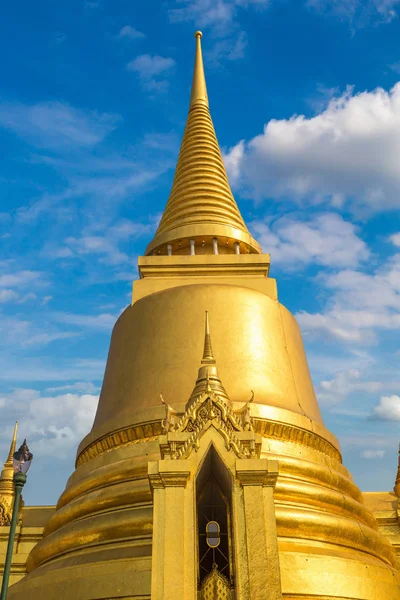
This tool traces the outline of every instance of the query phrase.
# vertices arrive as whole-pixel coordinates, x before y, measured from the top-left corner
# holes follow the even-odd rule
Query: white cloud
[[[223,154],[223,158],[225,166],[229,179],[231,185],[235,185],[238,181],[241,175],[242,161],[244,156],[245,150],[245,141],[241,140],[233,147],[229,150],[224,149]]]
[[[120,39],[121,38],[133,40],[138,39],[142,39],[146,37],[144,33],[140,32],[130,25],[126,25],[121,28],[118,35]]]
[[[361,453],[361,457],[367,459],[380,459],[384,457],[387,451],[383,450],[365,450]]]
[[[61,331],[53,324],[46,322],[40,321],[36,323],[26,319],[24,312],[24,317],[1,315],[0,324],[0,338],[5,345],[7,345],[10,352],[17,348],[22,349],[30,347],[35,347],[44,346],[57,340],[70,338],[79,335],[75,332],[71,332]],[[0,362],[5,362],[5,358],[2,356]]]
[[[175,65],[175,60],[169,57],[164,57],[156,55],[142,54],[127,64],[127,69],[136,73],[138,76],[143,87],[147,90],[153,92],[165,90],[168,85],[166,78],[168,76]]]
[[[400,207],[400,171],[398,161],[400,150],[400,82],[389,91],[379,88],[373,91],[356,94],[349,88],[341,97],[332,99],[324,111],[313,118],[295,115],[289,119],[277,120],[273,119],[265,125],[264,132],[251,140],[246,144],[241,141],[227,154],[227,163],[233,183],[257,199],[268,198],[290,199],[302,203],[306,202],[317,203],[328,202],[337,207],[347,202],[351,205],[377,211]]]
[[[33,301],[37,300],[37,295],[34,293],[33,292],[29,292],[20,297],[19,296],[18,303],[21,304],[22,304],[30,300]]]
[[[17,287],[28,286],[42,277],[42,273],[38,271],[27,270],[17,271],[18,272],[0,275],[0,287],[9,287],[7,286]]]
[[[67,149],[93,146],[99,142],[116,127],[120,116],[104,113],[100,114],[94,111],[87,111],[75,108],[59,102],[42,102],[31,106],[15,103],[8,103],[2,102],[0,106],[0,126],[12,130],[21,137],[38,147],[53,149]]]
[[[47,284],[44,278],[43,272],[30,270],[15,270],[15,264],[13,260],[8,263],[0,264],[0,268],[4,271],[0,276],[0,304],[13,303],[23,304],[28,301],[33,301],[37,300],[37,295],[32,291],[27,290],[40,287]]]
[[[119,265],[133,261],[125,252],[120,251],[120,244],[133,239],[138,239],[143,236],[148,234],[155,230],[159,215],[149,217],[148,222],[130,221],[126,219],[120,219],[113,224],[105,227],[98,223],[94,223],[91,229],[84,232],[81,237],[69,237],[64,240],[64,246],[52,252],[53,258],[71,258],[76,256],[95,255],[100,256],[99,261],[105,264],[112,265]],[[96,233],[98,229],[105,229],[105,235],[100,235]]]
[[[379,401],[379,402],[373,409],[372,415],[379,419],[393,421],[400,421],[400,397],[397,395],[392,395],[390,396],[382,396]]]
[[[53,460],[62,459],[69,456],[72,451],[89,431],[92,425],[98,401],[98,396],[91,394],[74,394],[70,393],[53,396],[42,396],[40,392],[34,389],[17,388],[8,394],[2,394],[0,398],[5,412],[13,415],[19,422],[19,432],[31,441],[36,455],[51,457]]]
[[[336,373],[332,379],[321,381],[316,390],[318,398],[321,404],[330,405],[335,405],[343,401],[346,397],[355,392],[375,393],[380,391],[385,387],[385,383],[380,381],[367,381],[363,379],[360,370],[354,368]]]
[[[71,237],[67,238],[65,242],[73,254],[84,255],[98,254],[103,255],[103,262],[110,264],[115,265],[127,262],[129,259],[125,253],[119,251],[113,242],[103,236],[95,236],[83,236],[79,239]]]
[[[318,265],[339,268],[355,266],[369,257],[369,251],[366,245],[356,234],[356,227],[336,213],[324,213],[326,214],[315,215],[308,221],[297,220],[292,217],[283,217],[277,220],[271,226],[262,221],[250,222],[250,228],[256,238],[262,246],[265,252],[270,253],[273,264],[282,264],[296,268],[312,263]]]
[[[399,247],[400,247],[400,233],[395,233],[389,237],[389,240],[394,246]]]
[[[5,303],[14,301],[18,299],[19,296],[20,295],[13,290],[9,289],[3,289],[5,290],[0,290],[0,303]]]
[[[400,328],[400,254],[396,254],[374,273],[365,273],[350,269],[346,269],[338,273],[327,274],[319,279],[332,293],[325,312],[312,314],[305,312],[301,312],[296,315],[305,334],[315,334],[323,337],[332,336],[346,342],[355,343],[375,342],[377,330],[396,330]]]

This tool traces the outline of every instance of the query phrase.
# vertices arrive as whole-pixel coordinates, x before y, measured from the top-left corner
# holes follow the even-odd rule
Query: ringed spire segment
[[[201,44],[202,34],[198,30],[195,34],[196,42],[196,49],[189,111],[170,195],[155,236],[146,249],[146,255],[201,254],[214,254],[261,253],[261,249],[248,230],[232,193],[210,113]]]

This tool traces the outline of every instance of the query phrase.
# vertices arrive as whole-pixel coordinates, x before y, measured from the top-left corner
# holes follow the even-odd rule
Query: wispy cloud
[[[325,311],[312,314],[305,312],[298,313],[297,317],[305,333],[318,335],[323,337],[332,336],[344,342],[356,344],[375,342],[378,331],[394,331],[400,329],[400,254],[394,254],[384,268],[379,268],[374,272],[363,272],[350,269],[346,269],[337,273],[327,274],[320,280],[330,292],[330,299]]]
[[[175,65],[175,60],[169,57],[164,57],[156,55],[142,54],[127,64],[127,69],[137,74],[144,89],[150,92],[159,92],[167,90],[168,85],[167,77],[171,72]]]
[[[105,359],[88,359],[76,357],[72,360],[66,359],[56,365],[53,358],[42,358],[24,356],[23,365],[24,369],[21,369],[21,360],[17,361],[14,355],[9,352],[1,355],[2,370],[0,370],[0,381],[7,382],[27,382],[29,386],[33,382],[66,382],[86,379],[100,382],[104,373]]]
[[[49,284],[47,276],[42,271],[26,270],[18,270],[16,267],[16,260],[11,260],[0,265],[0,304],[14,303],[15,304],[22,304],[28,301],[37,299],[37,292],[41,292]]]
[[[94,111],[78,109],[59,102],[44,102],[33,105],[26,105],[18,103],[4,103],[0,103],[0,126],[12,131],[37,147],[56,149],[76,148],[93,146],[103,140],[116,126],[120,119],[118,115],[104,113],[100,114]]]
[[[398,16],[398,12],[399,0],[306,0],[306,5],[310,8],[315,10],[323,14],[332,15],[344,20],[349,21],[353,27],[362,27],[371,24],[388,23]]]
[[[386,386],[391,386],[396,385],[392,382],[372,381],[364,378],[360,370],[352,368],[347,370],[336,373],[332,379],[321,381],[317,388],[317,395],[319,400],[323,405],[334,406],[344,401],[347,397],[356,392],[362,392],[372,394],[380,391]],[[368,412],[363,414],[367,416]],[[400,380],[397,384],[400,385]]]
[[[53,316],[55,320],[61,323],[78,327],[79,328],[85,328],[110,331],[114,325],[116,320],[116,315],[105,313],[97,315],[87,314],[88,315],[68,313],[55,313]]]
[[[368,449],[361,452],[361,458],[368,459],[381,459],[385,456],[386,452],[385,450],[372,450]]]
[[[244,10],[254,8],[261,10],[269,6],[271,0],[176,0],[173,7],[169,9],[168,14],[171,23],[191,22],[195,27],[210,31],[212,41],[204,45],[207,58],[217,65],[226,60],[236,60],[243,58],[247,44],[247,34],[241,27],[240,13]]]
[[[31,347],[38,348],[49,344],[57,340],[64,340],[78,335],[78,333],[61,330],[51,323],[39,323],[22,317],[10,316],[4,314],[1,318],[0,323],[0,335],[3,342],[9,344],[10,349],[25,349]]]
[[[23,287],[28,286],[34,282],[36,282],[43,277],[43,273],[39,271],[23,270],[22,271],[4,274],[0,274],[0,287]]]
[[[48,387],[45,391],[48,393],[63,392],[78,392],[86,394],[96,394],[100,391],[98,386],[89,381],[81,381],[65,385],[52,387]]]
[[[146,38],[145,34],[139,31],[132,26],[130,25],[124,25],[120,30],[118,36],[120,39],[137,40]]]
[[[296,269],[300,266],[304,267],[310,264],[339,268],[355,266],[367,259],[370,253],[364,241],[359,238],[356,233],[356,227],[336,213],[327,213],[323,214],[316,214],[309,220],[297,219],[293,217],[281,217],[271,224],[261,220],[250,223],[251,230],[262,246],[265,252],[271,253],[271,258],[274,264],[283,264],[287,267]]]
[[[0,290],[0,303],[12,302],[13,301],[17,300],[19,296],[19,294],[13,290],[9,289],[2,289],[4,290]]]
[[[208,28],[212,29],[214,35],[224,35],[236,28],[239,17],[240,10],[253,7],[264,8],[269,4],[269,0],[177,0],[174,7],[169,9],[168,13],[171,22],[176,23],[189,21],[195,23],[198,28]]]

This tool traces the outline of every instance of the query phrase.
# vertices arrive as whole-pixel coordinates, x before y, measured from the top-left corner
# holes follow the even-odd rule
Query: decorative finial
[[[0,526],[6,525],[10,525],[12,514],[12,510],[15,494],[15,490],[13,480],[14,471],[13,462],[13,456],[15,452],[18,426],[18,422],[16,421],[10,447],[8,456],[3,468],[0,473]]]
[[[13,454],[15,453],[18,427],[18,421],[15,422],[15,423],[13,435],[12,440],[10,445],[10,449],[7,460],[12,465]]]
[[[202,104],[208,107],[208,97],[205,78],[201,45],[202,31],[196,31],[195,35],[196,43],[196,52],[191,95],[190,108],[197,104]]]
[[[201,361],[201,366],[198,372],[198,376],[196,382],[195,387],[190,397],[186,406],[187,410],[204,392],[210,393],[212,391],[221,398],[225,402],[229,402],[229,398],[218,374],[216,362],[212,349],[211,340],[209,318],[208,311],[205,311],[205,333],[203,357]]]
[[[205,313],[205,335],[204,346],[203,357],[201,363],[204,364],[215,364],[215,360],[212,349],[210,332],[209,323],[209,319],[208,310]]]
[[[399,443],[398,460],[398,467],[397,472],[394,489],[395,494],[400,498],[400,445]]]

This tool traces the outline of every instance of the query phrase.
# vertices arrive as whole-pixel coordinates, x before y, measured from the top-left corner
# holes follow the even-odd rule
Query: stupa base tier
[[[77,469],[70,479],[55,514],[46,527],[44,540],[35,547],[28,561],[29,575],[10,589],[9,600],[118,600],[151,597],[153,538],[153,500],[148,475],[148,465],[160,460],[160,441],[156,440],[128,444],[100,454]],[[361,494],[340,462],[307,445],[265,437],[262,439],[261,458],[276,459],[279,465],[279,474],[274,492],[282,592],[282,598],[303,599],[399,600],[400,596],[397,571],[393,570],[394,556],[392,546],[378,533],[376,521],[362,503]],[[185,561],[181,547],[176,546],[176,557],[169,556],[169,565]],[[251,596],[237,595],[236,600],[252,600]],[[236,491],[236,504],[241,502],[240,492]],[[195,464],[188,478],[195,477]],[[168,460],[168,464],[175,465],[180,461]],[[196,527],[193,513],[192,529]],[[191,457],[184,462],[190,465]]]

